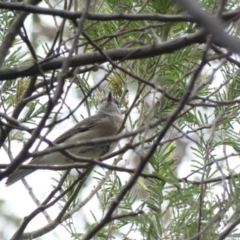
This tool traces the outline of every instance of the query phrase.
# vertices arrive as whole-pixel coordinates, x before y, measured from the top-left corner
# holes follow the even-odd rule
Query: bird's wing
[[[95,116],[92,116],[88,118],[83,120],[67,131],[54,140],[54,143],[59,144],[65,141],[69,138],[78,133],[87,131],[97,126],[100,120],[101,122],[101,117],[100,119],[98,115],[97,119]]]

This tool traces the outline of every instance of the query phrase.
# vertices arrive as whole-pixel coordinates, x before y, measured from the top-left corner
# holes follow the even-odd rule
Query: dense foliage
[[[8,222],[14,222],[12,239],[34,239],[51,231],[61,224],[73,239],[223,239],[229,236],[238,236],[240,183],[239,166],[239,100],[240,92],[239,63],[240,45],[238,40],[240,8],[239,1],[229,0],[178,1],[160,0],[136,1],[124,0],[50,1],[28,0],[25,5],[18,2],[0,2],[1,29],[0,34],[0,125],[1,165],[0,180],[2,181],[34,153],[38,154],[36,147],[39,139],[48,138],[48,134],[58,125],[71,118],[73,122],[80,121],[82,116],[95,110],[100,100],[110,90],[120,100],[125,121],[117,136],[120,141],[119,147],[109,161],[92,161],[73,176],[70,171],[62,172],[50,182],[52,190],[35,198],[31,192],[31,182],[24,182],[25,187],[30,191],[29,197],[36,201],[36,209],[20,222],[5,211],[1,218]],[[46,224],[37,226],[34,232],[26,232],[26,227],[37,215],[44,213]],[[84,211],[85,205],[97,197],[97,211]],[[59,205],[57,217],[51,220],[47,213],[55,203]],[[67,100],[73,94],[77,102],[76,106]],[[51,169],[46,166],[32,166],[39,169]],[[12,144],[21,146],[17,153]],[[79,112],[79,108],[88,110],[86,114]],[[76,169],[73,164],[63,169]],[[0,208],[4,209],[5,204],[1,204]],[[55,171],[64,170],[56,167]],[[78,213],[78,220],[73,216]]]

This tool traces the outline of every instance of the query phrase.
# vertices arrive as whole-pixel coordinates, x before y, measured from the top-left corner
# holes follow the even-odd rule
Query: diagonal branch
[[[202,25],[206,30],[214,36],[214,39],[221,43],[224,47],[234,53],[240,53],[240,42],[236,37],[232,36],[225,32],[220,20],[221,19],[212,16],[205,11],[201,9],[201,8],[198,4],[191,0],[177,0],[177,2],[180,6],[194,17],[196,21]]]
[[[197,43],[204,43],[205,39],[207,35],[205,31],[200,30],[196,33],[174,39],[164,43],[148,45],[143,47],[131,48],[126,48],[112,49],[103,51],[104,55],[106,55],[114,61],[122,60],[123,59],[128,60],[137,59],[141,59],[158,56],[164,54],[168,53],[172,53],[185,47]],[[14,67],[0,70],[0,80],[6,80],[15,79],[19,77],[31,76],[39,73],[39,69],[34,65],[26,65],[28,66]],[[69,67],[76,67],[85,66],[91,64],[100,64],[106,62],[106,58],[101,53],[97,52],[92,52],[74,56],[69,60]],[[62,57],[48,61],[46,60],[39,64],[43,72],[60,69],[63,62],[66,58]]]
[[[29,14],[29,12],[22,12],[16,16],[7,33],[0,47],[0,66],[1,68],[7,55],[12,45],[14,40],[20,29],[21,28],[24,21]],[[39,0],[28,0],[27,3],[30,4],[36,5],[37,4],[41,1]]]

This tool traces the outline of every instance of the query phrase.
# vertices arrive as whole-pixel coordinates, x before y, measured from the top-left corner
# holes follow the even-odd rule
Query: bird
[[[65,132],[52,142],[58,146],[61,146],[67,143],[76,143],[76,141],[88,141],[97,138],[114,136],[117,133],[121,126],[123,121],[123,118],[118,101],[113,97],[111,92],[109,92],[108,96],[102,100],[95,114],[83,120],[78,123],[73,127]],[[116,148],[117,142],[110,143],[101,143],[82,146],[67,149],[70,152],[80,157],[96,158],[104,155],[111,152]],[[75,162],[70,158],[60,152],[53,152],[45,155],[33,158],[30,162],[30,164],[37,164],[60,165],[72,163]],[[9,186],[35,171],[35,169],[16,169],[8,178],[6,182],[6,186]],[[47,149],[51,147],[47,147]]]

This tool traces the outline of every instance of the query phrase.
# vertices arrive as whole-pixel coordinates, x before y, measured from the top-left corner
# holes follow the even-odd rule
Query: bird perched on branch
[[[115,98],[113,98],[110,91],[107,98],[103,99],[95,115],[89,117],[83,120],[57,138],[53,143],[59,146],[63,146],[67,143],[75,143],[78,141],[82,142],[92,140],[96,138],[109,137],[115,135],[119,129],[122,123],[122,115],[120,110],[119,105]],[[104,155],[113,151],[117,144],[117,141],[112,143],[99,143],[88,145],[71,148],[68,149],[70,152],[80,157],[96,158]],[[31,160],[30,164],[38,164],[59,165],[67,164],[75,162],[70,158],[60,152],[53,152],[42,156],[37,157]],[[7,180],[6,185],[8,186],[14,183],[23,178],[36,170],[30,169],[17,169],[11,174]],[[50,147],[45,148],[49,149]]]

